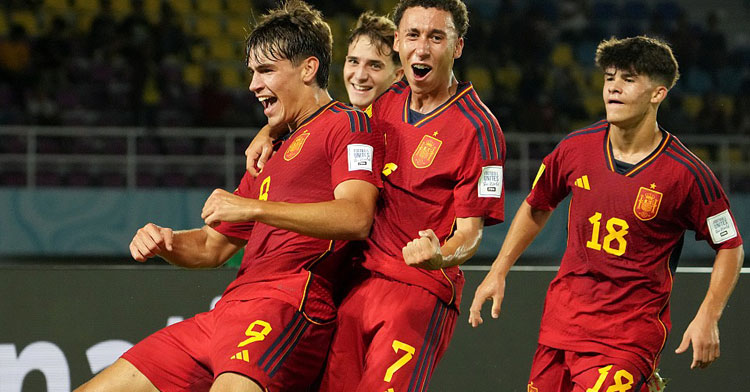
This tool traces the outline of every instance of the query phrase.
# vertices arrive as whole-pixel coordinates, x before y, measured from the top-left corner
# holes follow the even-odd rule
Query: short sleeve
[[[705,184],[694,178],[688,191],[687,200],[689,229],[696,231],[696,240],[705,240],[716,250],[734,248],[742,245],[742,240],[735,220],[730,208],[728,199],[715,176],[707,169],[708,173]]]
[[[458,181],[454,189],[454,203],[457,217],[461,218],[470,217],[483,217],[487,227],[504,221],[504,207],[505,195],[504,186],[505,142],[500,127],[496,125],[492,132],[475,132],[475,134],[482,135],[483,139],[473,138],[467,147],[459,172]]]
[[[333,124],[332,131],[328,133],[327,150],[331,164],[331,185],[334,189],[339,184],[348,180],[360,180],[368,182],[382,189],[382,182],[380,174],[383,167],[384,155],[384,139],[382,133],[372,128],[368,117],[362,111],[351,109],[339,113],[338,122]]]
[[[534,208],[542,210],[551,211],[569,194],[570,190],[563,168],[564,148],[561,144],[554,151],[545,157],[538,171],[532,186],[531,192],[526,199],[527,203]]]
[[[255,222],[251,221],[249,222],[223,222],[212,228],[215,230],[224,235],[231,237],[239,238],[244,240],[248,240]],[[247,198],[255,198],[255,195],[250,194],[254,178],[246,171],[238,187],[234,192],[235,195],[241,196]]]

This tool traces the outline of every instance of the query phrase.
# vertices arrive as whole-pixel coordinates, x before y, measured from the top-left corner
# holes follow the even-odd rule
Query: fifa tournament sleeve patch
[[[486,197],[499,198],[502,196],[503,182],[503,166],[486,166],[482,168],[482,173],[479,181],[478,192],[478,197]]]
[[[372,172],[373,151],[374,151],[372,146],[364,144],[347,144],[348,160],[348,171],[364,170]]]
[[[732,218],[728,210],[725,210],[715,215],[707,218],[707,224],[713,244],[719,244],[731,239],[737,237],[737,231]]]

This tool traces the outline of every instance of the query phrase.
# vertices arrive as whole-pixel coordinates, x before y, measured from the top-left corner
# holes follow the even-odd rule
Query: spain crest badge
[[[412,156],[412,163],[416,168],[421,169],[429,167],[433,162],[442,144],[442,141],[430,135],[424,135]]]
[[[289,161],[296,157],[300,152],[306,140],[310,134],[307,129],[302,132],[302,133],[295,138],[287,149],[284,154],[284,160]]]
[[[657,215],[663,195],[662,193],[654,190],[643,187],[640,187],[633,209],[634,214],[639,219],[643,221],[651,220]]]

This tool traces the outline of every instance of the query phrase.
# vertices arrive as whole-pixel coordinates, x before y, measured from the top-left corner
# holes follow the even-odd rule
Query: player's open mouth
[[[413,71],[413,72],[417,79],[422,79],[426,77],[430,72],[433,69],[430,66],[422,64],[415,64],[411,67]]]
[[[623,104],[623,102],[618,100],[611,99],[606,102],[609,104]]]
[[[264,111],[264,112],[268,111],[277,101],[277,98],[273,97],[258,97],[259,102],[263,105]]]
[[[372,86],[366,86],[354,84],[350,84],[354,90],[364,92],[368,91],[372,89]]]

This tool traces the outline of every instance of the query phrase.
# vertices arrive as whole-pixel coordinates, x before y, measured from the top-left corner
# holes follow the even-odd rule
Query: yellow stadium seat
[[[249,29],[249,19],[244,17],[228,17],[226,20],[226,33],[231,37],[236,39],[240,39],[244,41],[248,33]]]
[[[724,95],[718,96],[718,104],[722,111],[726,116],[732,116],[734,113],[734,100],[732,96]]]
[[[205,45],[201,44],[196,44],[191,47],[190,51],[192,59],[195,62],[201,62],[205,60],[207,56],[207,49]]]
[[[196,3],[197,7],[197,11],[200,13],[212,15],[219,15],[224,13],[223,2],[218,0],[204,0],[202,1],[197,1]]]
[[[201,66],[196,64],[190,64],[185,66],[183,70],[183,79],[185,83],[189,86],[194,87],[198,87],[202,84],[203,78],[203,70]]]
[[[572,48],[569,44],[561,43],[556,46],[553,50],[552,54],[550,55],[552,64],[558,67],[565,67],[570,65],[574,63],[574,57]]]
[[[68,1],[69,0],[44,0],[43,5],[44,8],[53,10],[58,11],[63,11],[67,10],[69,6]]]
[[[143,3],[143,10],[148,20],[153,23],[158,23],[161,19],[161,0],[145,0]]]
[[[4,10],[0,10],[0,35],[4,36],[7,35],[9,29]]]
[[[240,17],[246,17],[252,15],[252,2],[249,0],[228,0],[227,3],[228,13],[235,16]]]
[[[599,118],[603,114],[605,109],[603,100],[600,95],[595,95],[591,94],[586,96],[583,101],[583,106],[587,113],[587,117],[592,118]]]
[[[244,87],[243,80],[239,72],[236,68],[232,66],[233,67],[224,67],[220,70],[220,74],[221,82],[224,87],[233,88],[240,88]]]
[[[130,0],[111,0],[110,5],[112,11],[115,15],[122,16],[130,14],[132,12],[132,8]],[[149,2],[147,0],[144,4],[144,9],[146,9]]]
[[[516,91],[521,80],[522,74],[520,70],[517,66],[513,65],[507,65],[497,69],[495,75],[497,81],[499,85],[508,90],[512,91]]]
[[[221,36],[222,32],[222,27],[219,18],[215,16],[209,16],[203,15],[196,18],[194,28],[194,32],[196,36],[207,38],[216,38]]]
[[[743,159],[743,152],[740,148],[736,147],[730,147],[728,153],[728,159],[731,164],[744,164]]]
[[[596,69],[591,71],[589,75],[589,86],[592,92],[596,92],[597,94],[601,94],[604,84],[604,78],[603,74],[600,70]]]
[[[90,31],[91,25],[96,15],[90,12],[82,12],[77,14],[76,19],[76,27],[79,32],[86,33]]]
[[[81,12],[95,13],[100,10],[100,5],[99,0],[73,0],[73,8],[77,11]]]
[[[241,58],[241,57],[235,46],[233,42],[223,37],[212,39],[209,43],[209,54],[211,58],[219,60],[237,60]]]
[[[483,98],[489,98],[488,94],[492,94],[492,77],[488,69],[482,66],[472,65],[467,69],[466,74],[466,79],[472,82],[473,86],[479,93]]]
[[[32,37],[37,36],[40,32],[38,21],[32,11],[26,10],[20,10],[16,11],[11,11],[11,23],[16,24],[23,26],[26,31],[27,35]]]
[[[685,95],[683,98],[683,109],[689,117],[693,119],[697,118],[704,105],[702,97],[698,95]]]
[[[710,151],[707,147],[697,146],[692,146],[694,147],[690,147],[690,150],[699,158],[704,162],[711,162],[711,156]]]
[[[186,15],[192,13],[193,9],[192,5],[191,0],[169,0],[169,3],[176,12],[181,15]],[[215,0],[200,0],[200,2],[217,1]]]

